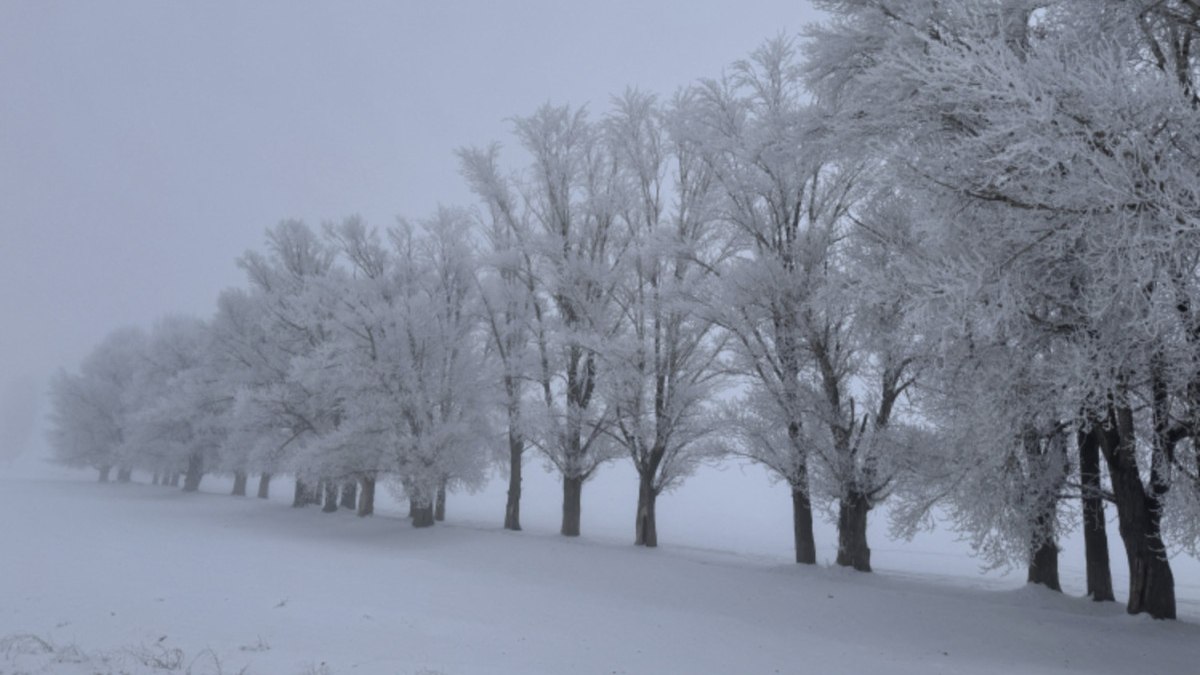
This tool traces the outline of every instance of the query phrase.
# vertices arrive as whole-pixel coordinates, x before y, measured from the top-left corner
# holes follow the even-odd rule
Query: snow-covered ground
[[[1062,562],[1067,596],[1023,586],[1020,572],[983,574],[964,546],[942,531],[903,544],[886,541],[886,522],[872,530],[877,575],[791,565],[787,495],[751,469],[708,470],[660,504],[660,550],[631,547],[634,486],[622,467],[612,467],[584,490],[584,537],[573,541],[556,536],[557,489],[552,479],[532,465],[525,491],[524,533],[499,530],[504,487],[498,480],[476,495],[451,495],[448,523],[428,530],[412,530],[393,505],[371,519],[287,507],[291,483],[277,480],[271,502],[225,496],[226,482],[210,480],[197,495],[143,484],[99,485],[87,474],[41,471],[42,477],[0,477],[0,673],[144,673],[175,672],[280,675],[531,673],[1196,673],[1200,665],[1200,591],[1196,560],[1175,558],[1182,622],[1160,622],[1125,615],[1121,606],[1084,601],[1078,546],[1068,540]],[[818,531],[825,556],[833,557],[831,528]]]

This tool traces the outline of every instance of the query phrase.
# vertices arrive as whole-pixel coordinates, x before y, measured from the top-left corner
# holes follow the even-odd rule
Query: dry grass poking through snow
[[[247,665],[235,670],[227,668],[216,653],[210,650],[203,650],[189,658],[182,649],[168,645],[165,637],[152,644],[127,647],[108,651],[86,651],[73,643],[62,644],[51,639],[28,633],[7,635],[0,640],[0,652],[3,656],[3,666],[0,670],[0,675],[31,675],[44,673],[58,675],[160,675],[164,673],[176,673],[180,675],[248,675]]]

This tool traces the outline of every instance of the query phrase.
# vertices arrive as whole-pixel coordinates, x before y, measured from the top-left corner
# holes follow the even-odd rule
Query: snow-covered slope
[[[973,588],[912,569],[865,575],[828,568],[800,568],[772,555],[752,557],[676,546],[650,551],[600,538],[564,539],[540,528],[516,534],[469,522],[471,500],[451,501],[451,523],[428,530],[412,530],[404,519],[387,513],[368,519],[210,493],[192,494],[140,484],[101,485],[81,480],[6,480],[0,480],[0,505],[5,541],[0,554],[0,672],[97,673],[157,673],[155,666],[179,665],[174,672],[279,674],[468,673],[1192,673],[1200,662],[1200,627],[1188,622],[1159,622],[1124,615],[1121,608],[1019,586],[1014,590]]]

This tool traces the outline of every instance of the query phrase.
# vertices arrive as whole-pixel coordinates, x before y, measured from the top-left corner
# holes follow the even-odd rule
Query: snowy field
[[[226,482],[210,480],[197,495],[143,484],[99,485],[88,475],[49,470],[0,472],[0,505],[6,542],[0,550],[0,673],[240,673],[266,675],[537,673],[1196,673],[1200,659],[1200,591],[1196,560],[1175,558],[1182,622],[1162,622],[1124,615],[1122,606],[1082,600],[1081,556],[1068,540],[1062,561],[1066,596],[1023,586],[1020,572],[983,574],[964,546],[942,531],[905,543],[887,542],[882,521],[872,530],[877,575],[864,575],[826,566],[801,568],[789,563],[787,494],[751,469],[707,470],[660,503],[661,549],[631,547],[633,482],[621,466],[611,467],[584,490],[584,537],[573,541],[556,536],[557,486],[534,465],[526,484],[524,533],[503,532],[496,523],[504,505],[501,480],[476,495],[451,495],[446,525],[415,531],[387,499],[374,519],[289,508],[290,481],[276,481],[271,502],[225,496]],[[817,531],[824,557],[832,558],[832,528]]]

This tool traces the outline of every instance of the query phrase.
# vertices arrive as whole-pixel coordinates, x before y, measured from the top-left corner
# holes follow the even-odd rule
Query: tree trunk
[[[581,520],[581,497],[584,478],[563,476],[563,497],[561,531],[562,536],[579,536]]]
[[[446,492],[446,480],[443,480],[440,484],[437,491],[434,508],[434,519],[440,523],[445,520]]]
[[[263,472],[261,473],[257,492],[257,498],[264,499],[269,499],[269,494],[270,484],[272,476],[270,473]]]
[[[152,485],[156,486],[160,484],[160,472],[155,471],[152,476]]]
[[[117,482],[122,483],[128,483],[131,481],[132,473],[132,468],[128,467],[121,467],[118,469]]]
[[[859,489],[851,487],[846,495],[840,500],[838,526],[839,545],[836,563],[840,566],[850,567],[862,572],[870,572],[870,550],[868,546],[867,535],[868,514],[871,508],[868,497]]]
[[[1061,592],[1058,570],[1058,548],[1053,536],[1041,537],[1040,543],[1035,544],[1028,568],[1027,582],[1042,585],[1052,590]]]
[[[183,492],[193,492],[197,491],[203,476],[203,462],[202,457],[197,454],[189,455],[187,471],[183,487]]]
[[[242,471],[235,471],[234,482],[231,494],[234,496],[246,496],[247,481],[248,479],[246,472]]]
[[[1131,615],[1145,612],[1158,619],[1174,619],[1176,615],[1173,575],[1165,555],[1165,548],[1161,538],[1158,506],[1146,492],[1139,476],[1129,471],[1111,471],[1117,503],[1119,526],[1128,559],[1130,579],[1127,610]]]
[[[293,508],[300,508],[309,504],[311,500],[308,495],[310,489],[302,479],[296,478],[295,483],[293,503]]]
[[[1044,434],[1030,423],[1022,433],[1024,449],[1029,463],[1028,471],[1038,479],[1032,484],[1037,488],[1028,497],[1032,511],[1031,515],[1027,582],[1043,585],[1053,590],[1061,592],[1058,571],[1058,548],[1056,542],[1056,531],[1058,495],[1068,469],[1065,439],[1061,433]]]
[[[812,507],[806,490],[803,486],[793,485],[792,490],[794,540],[796,562],[802,564],[816,564],[815,542],[813,532]]]
[[[523,443],[515,437],[510,428],[509,446],[510,454],[510,473],[505,512],[504,529],[516,531],[521,531],[520,518],[520,502],[521,496]]]
[[[635,527],[635,545],[650,547],[657,547],[656,514],[655,507],[658,494],[653,485],[653,476],[642,473],[639,477],[639,491]]]
[[[1173,575],[1166,557],[1160,529],[1160,505],[1156,496],[1146,490],[1138,471],[1132,414],[1128,406],[1110,411],[1110,425],[1117,433],[1101,435],[1101,445],[1109,470],[1118,514],[1119,528],[1128,559],[1130,579],[1127,610],[1129,614],[1147,613],[1155,619],[1175,619],[1176,611]]]
[[[327,513],[337,512],[338,506],[338,485],[332,480],[327,480],[322,481],[324,489],[324,502],[322,512]]]
[[[106,465],[99,467],[98,472],[99,470],[98,482],[103,483],[108,483],[110,479],[111,465]]]
[[[1055,541],[1054,532],[1054,507],[1050,506],[1050,513],[1041,513],[1033,523],[1034,532],[1031,544],[1030,569],[1026,578],[1027,583],[1043,585],[1052,591],[1062,592],[1062,587],[1058,582],[1058,545]]]
[[[179,487],[180,483],[181,474],[178,472],[172,472],[168,485],[171,487]]]
[[[434,513],[434,506],[431,502],[419,503],[413,502],[410,514],[413,527],[418,528],[430,527],[435,524]]]
[[[373,515],[374,509],[375,477],[371,476],[365,476],[360,479],[361,485],[357,508],[357,516],[362,517]]]
[[[340,503],[340,507],[352,510],[356,510],[357,504],[357,482],[354,480],[347,480],[341,485]]]
[[[1083,522],[1087,579],[1087,594],[1095,601],[1114,601],[1106,528],[1105,508],[1102,493],[1099,447],[1101,428],[1094,422],[1089,430],[1078,435]]]

